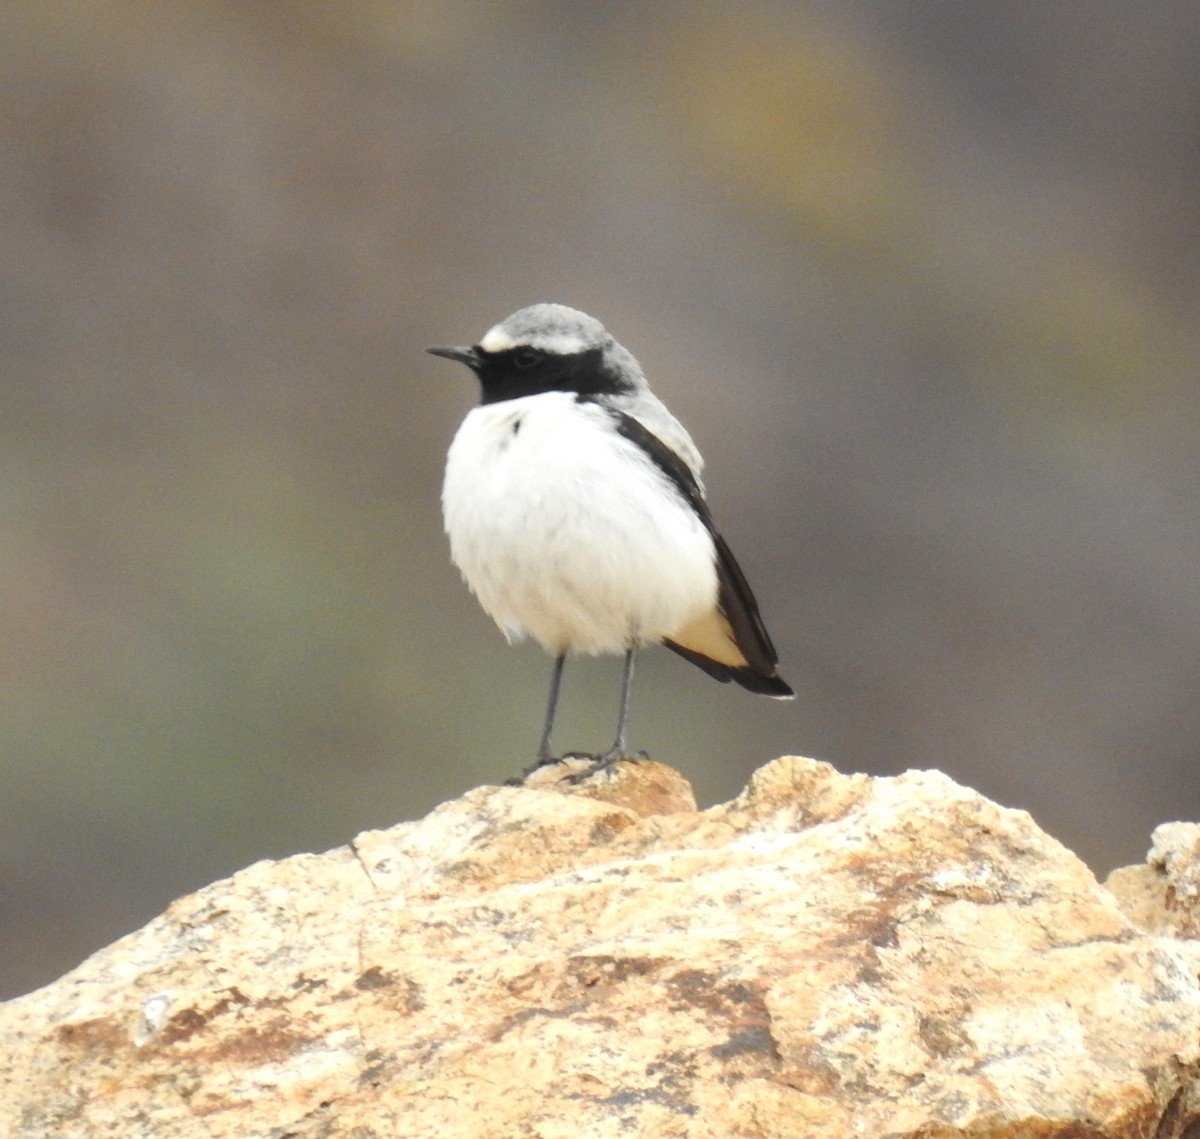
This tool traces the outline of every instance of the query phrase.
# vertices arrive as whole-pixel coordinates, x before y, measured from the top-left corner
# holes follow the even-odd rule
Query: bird
[[[511,643],[531,637],[554,657],[547,709],[535,758],[520,776],[571,757],[591,761],[575,781],[645,755],[626,748],[635,652],[659,642],[715,679],[770,697],[789,700],[795,693],[777,671],[778,657],[745,576],[713,521],[701,476],[703,459],[687,431],[650,389],[638,361],[594,317],[563,304],[541,303],[518,309],[470,346],[428,348],[428,353],[466,365],[480,382],[481,402],[466,415],[449,448],[441,496],[452,561],[483,608]],[[624,655],[615,743],[604,752],[553,754],[551,740],[566,657],[577,655]]]

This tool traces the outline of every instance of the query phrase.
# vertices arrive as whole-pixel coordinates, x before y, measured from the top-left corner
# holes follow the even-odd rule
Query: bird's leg
[[[548,703],[544,725],[536,757],[533,763],[522,771],[520,776],[507,782],[518,785],[533,772],[544,766],[558,762],[551,752],[550,743],[566,655],[564,651],[556,657],[553,665]]]
[[[626,747],[626,738],[636,648],[631,647],[626,650],[623,673],[621,699],[618,719],[616,738],[611,748],[606,752],[595,757],[591,765],[584,771],[571,777],[570,782],[581,782],[597,772],[610,769],[622,760],[634,760],[648,758],[644,752],[630,753]]]
[[[622,681],[621,697],[616,736],[613,746],[608,754],[614,754],[619,757],[625,754],[626,736],[635,657],[635,649],[631,647],[626,650]]]
[[[556,657],[553,666],[546,716],[537,754],[537,766],[545,765],[554,761],[550,748],[551,735],[555,718],[566,654],[562,652]]]

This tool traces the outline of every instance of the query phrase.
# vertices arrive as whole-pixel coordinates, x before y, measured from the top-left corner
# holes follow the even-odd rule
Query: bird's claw
[[[590,764],[582,770],[567,776],[564,782],[576,785],[584,782],[593,776],[604,771],[612,771],[621,761],[636,762],[649,759],[648,754],[644,751],[633,752],[621,747],[614,747],[601,754],[579,751],[569,751],[560,756],[547,755],[539,757],[519,774],[505,781],[505,786],[523,786],[529,777],[542,768],[562,763],[569,760],[587,760]]]
[[[647,760],[650,756],[644,751],[633,752],[621,747],[614,747],[602,754],[584,756],[592,761],[588,767],[567,777],[566,782],[577,785],[602,772],[612,772],[621,761],[636,762]]]

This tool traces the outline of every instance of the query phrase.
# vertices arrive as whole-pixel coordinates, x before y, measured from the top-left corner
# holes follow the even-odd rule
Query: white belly
[[[531,636],[551,652],[620,653],[628,647],[663,640],[714,608],[718,591],[714,549],[707,530],[657,467],[633,444],[606,426],[607,413],[595,405],[577,403],[571,393],[551,392],[479,407],[468,414],[450,447],[443,493],[445,522],[453,559],[481,604],[510,640]]]

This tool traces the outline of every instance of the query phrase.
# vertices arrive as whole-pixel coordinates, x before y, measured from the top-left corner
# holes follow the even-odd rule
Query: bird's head
[[[428,349],[429,353],[466,364],[480,379],[484,404],[552,391],[564,391],[584,395],[612,395],[628,393],[646,385],[637,362],[594,317],[564,305],[544,303],[520,309],[489,330],[476,345],[465,347],[440,347]]]

